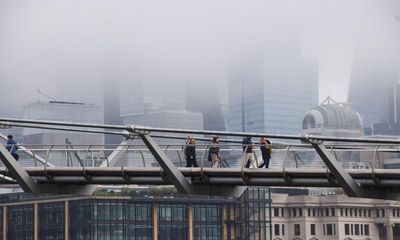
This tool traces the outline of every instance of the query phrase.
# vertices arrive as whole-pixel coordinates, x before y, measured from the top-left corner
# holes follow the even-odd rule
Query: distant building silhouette
[[[187,88],[186,97],[186,106],[187,110],[192,111],[201,112],[203,115],[204,129],[209,130],[218,130],[222,131],[226,130],[225,121],[223,112],[223,108],[219,94],[219,90],[217,86],[214,85],[204,84],[204,82],[196,82],[190,83]]]
[[[348,102],[350,106],[360,113],[363,119],[364,127],[364,131],[366,135],[388,134],[393,135],[400,134],[400,129],[397,122],[400,102],[398,95],[398,90],[395,63],[388,53],[389,49],[384,49],[381,47],[368,47],[360,44],[356,50],[353,65],[348,94]]]
[[[279,45],[288,55],[282,54],[279,52],[269,52],[260,50],[255,55],[247,55],[232,67],[229,80],[229,129],[233,131],[259,132],[289,134],[297,134],[301,131],[299,124],[305,111],[318,104],[318,66],[316,61],[302,57],[298,48],[287,49],[285,45]]]
[[[122,125],[123,121],[120,115],[120,100],[119,81],[117,80],[111,81],[113,80],[105,79],[104,82],[104,124],[118,125]],[[110,145],[120,144],[123,139],[123,136],[113,135],[105,135],[105,144]]]

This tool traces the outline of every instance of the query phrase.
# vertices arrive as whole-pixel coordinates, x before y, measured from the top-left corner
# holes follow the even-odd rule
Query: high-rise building
[[[119,86],[118,81],[113,81],[106,79],[104,82],[104,103],[103,101],[104,107],[104,124],[115,125],[120,125],[123,123],[122,119],[120,115],[120,103]],[[122,143],[123,137],[118,135],[114,135],[106,134],[104,138],[106,145],[116,145]]]
[[[149,79],[143,80],[137,79],[121,82],[120,88],[121,110],[121,116],[123,117],[131,115],[138,115],[161,110],[181,110],[185,109],[186,103],[185,87],[181,84],[176,83],[164,82],[159,80]]]
[[[100,106],[81,103],[63,102],[51,101],[49,102],[39,102],[33,103],[23,106],[23,119],[58,121],[73,123],[80,123],[103,124],[103,111]],[[65,144],[67,137],[71,143],[75,145],[84,145],[95,144],[99,145],[104,144],[104,137],[98,134],[93,134],[50,130],[42,129],[33,129],[25,128],[24,131],[25,139],[24,143],[31,144],[42,144],[46,145],[61,144]]]
[[[231,76],[229,80],[229,129],[233,131],[259,132],[287,134],[299,134],[301,129],[300,123],[304,113],[311,107],[318,104],[318,66],[316,61],[305,58],[292,52],[288,55],[276,53],[268,53],[264,52],[241,60],[231,72]]]
[[[221,98],[219,95],[219,90],[217,86],[213,84],[205,84],[199,81],[200,82],[195,82],[189,85],[187,89],[186,108],[191,111],[196,111],[202,113],[204,125],[204,129],[209,130],[215,130],[222,131],[226,130],[226,127],[223,110],[223,106],[221,103]]]
[[[157,80],[148,79],[150,80],[137,80],[126,82],[121,84],[121,116],[125,124],[137,124],[155,127],[176,128],[184,128],[202,130],[203,128],[203,115],[199,112],[195,112],[186,110],[186,88],[184,83],[173,83],[169,82],[165,83]]]
[[[348,94],[348,102],[350,106],[360,113],[363,119],[364,127],[364,131],[366,135],[386,134],[391,134],[390,127],[394,123],[396,108],[400,103],[398,97],[393,100],[393,93],[395,93],[398,87],[396,87],[397,83],[396,70],[395,63],[388,52],[388,49],[382,49],[382,47],[372,46],[365,46],[360,44],[356,50],[353,65]]]

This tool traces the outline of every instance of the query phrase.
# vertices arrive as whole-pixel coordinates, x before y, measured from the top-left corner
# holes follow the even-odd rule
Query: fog
[[[266,54],[291,55],[290,51],[300,51],[303,56],[318,61],[320,100],[329,95],[340,101],[346,101],[353,60],[358,44],[364,44],[366,52],[370,48],[387,53],[397,67],[399,62],[400,23],[396,18],[400,11],[398,1],[366,0],[355,1],[343,0],[278,0],[274,1],[260,0],[245,1],[233,0],[204,0],[200,1],[168,0],[133,0],[129,1],[91,0],[82,1],[26,0],[1,0],[0,5],[0,88],[2,108],[12,108],[37,100],[49,100],[38,94],[38,90],[58,100],[88,102],[102,104],[103,81],[119,81],[123,84],[129,84],[130,79],[138,78],[172,84],[195,81],[224,90],[232,63],[256,52]],[[278,48],[283,41],[294,47]],[[221,91],[222,102],[226,102],[226,93]]]

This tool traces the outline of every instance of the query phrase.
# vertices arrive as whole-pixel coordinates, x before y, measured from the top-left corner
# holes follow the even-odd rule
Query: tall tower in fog
[[[297,45],[279,43],[275,49],[270,46],[268,49],[255,51],[251,54],[246,54],[240,57],[236,64],[233,65],[229,82],[229,128],[233,131],[259,132],[289,134],[299,134],[301,129],[301,121],[304,113],[310,108],[318,105],[318,65],[315,60],[305,58],[301,55],[300,50]]]
[[[122,119],[120,115],[120,104],[119,85],[119,81],[114,79],[117,76],[109,76],[114,78],[104,79],[104,124],[119,125],[123,123]],[[113,135],[105,135],[105,144],[110,144],[114,145],[116,144],[120,144],[123,139],[123,136]]]
[[[382,47],[373,47],[359,44],[355,52],[353,65],[349,88],[348,99],[349,105],[361,114],[364,124],[364,131],[366,135],[375,134],[391,134],[390,128],[394,127],[394,114],[399,103],[396,91],[398,87],[397,84],[395,63],[390,56],[389,49],[382,49]]]

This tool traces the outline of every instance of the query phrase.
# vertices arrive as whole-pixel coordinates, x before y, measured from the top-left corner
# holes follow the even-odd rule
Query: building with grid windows
[[[213,197],[185,196],[174,196],[152,197],[147,195],[134,197],[118,196],[53,197],[49,196],[39,197],[24,194],[16,195],[0,195],[0,239],[33,240],[39,239],[46,240],[60,240],[64,239],[79,240],[129,240],[133,239],[172,240],[219,240],[223,239],[232,240],[264,240],[271,239],[270,224],[270,194],[268,188],[249,188],[240,199],[232,199]]]
[[[400,205],[397,201],[381,200],[376,199],[352,198],[342,195],[320,196],[290,196],[283,194],[272,194],[272,230],[273,240],[361,240],[396,240],[400,239]]]

